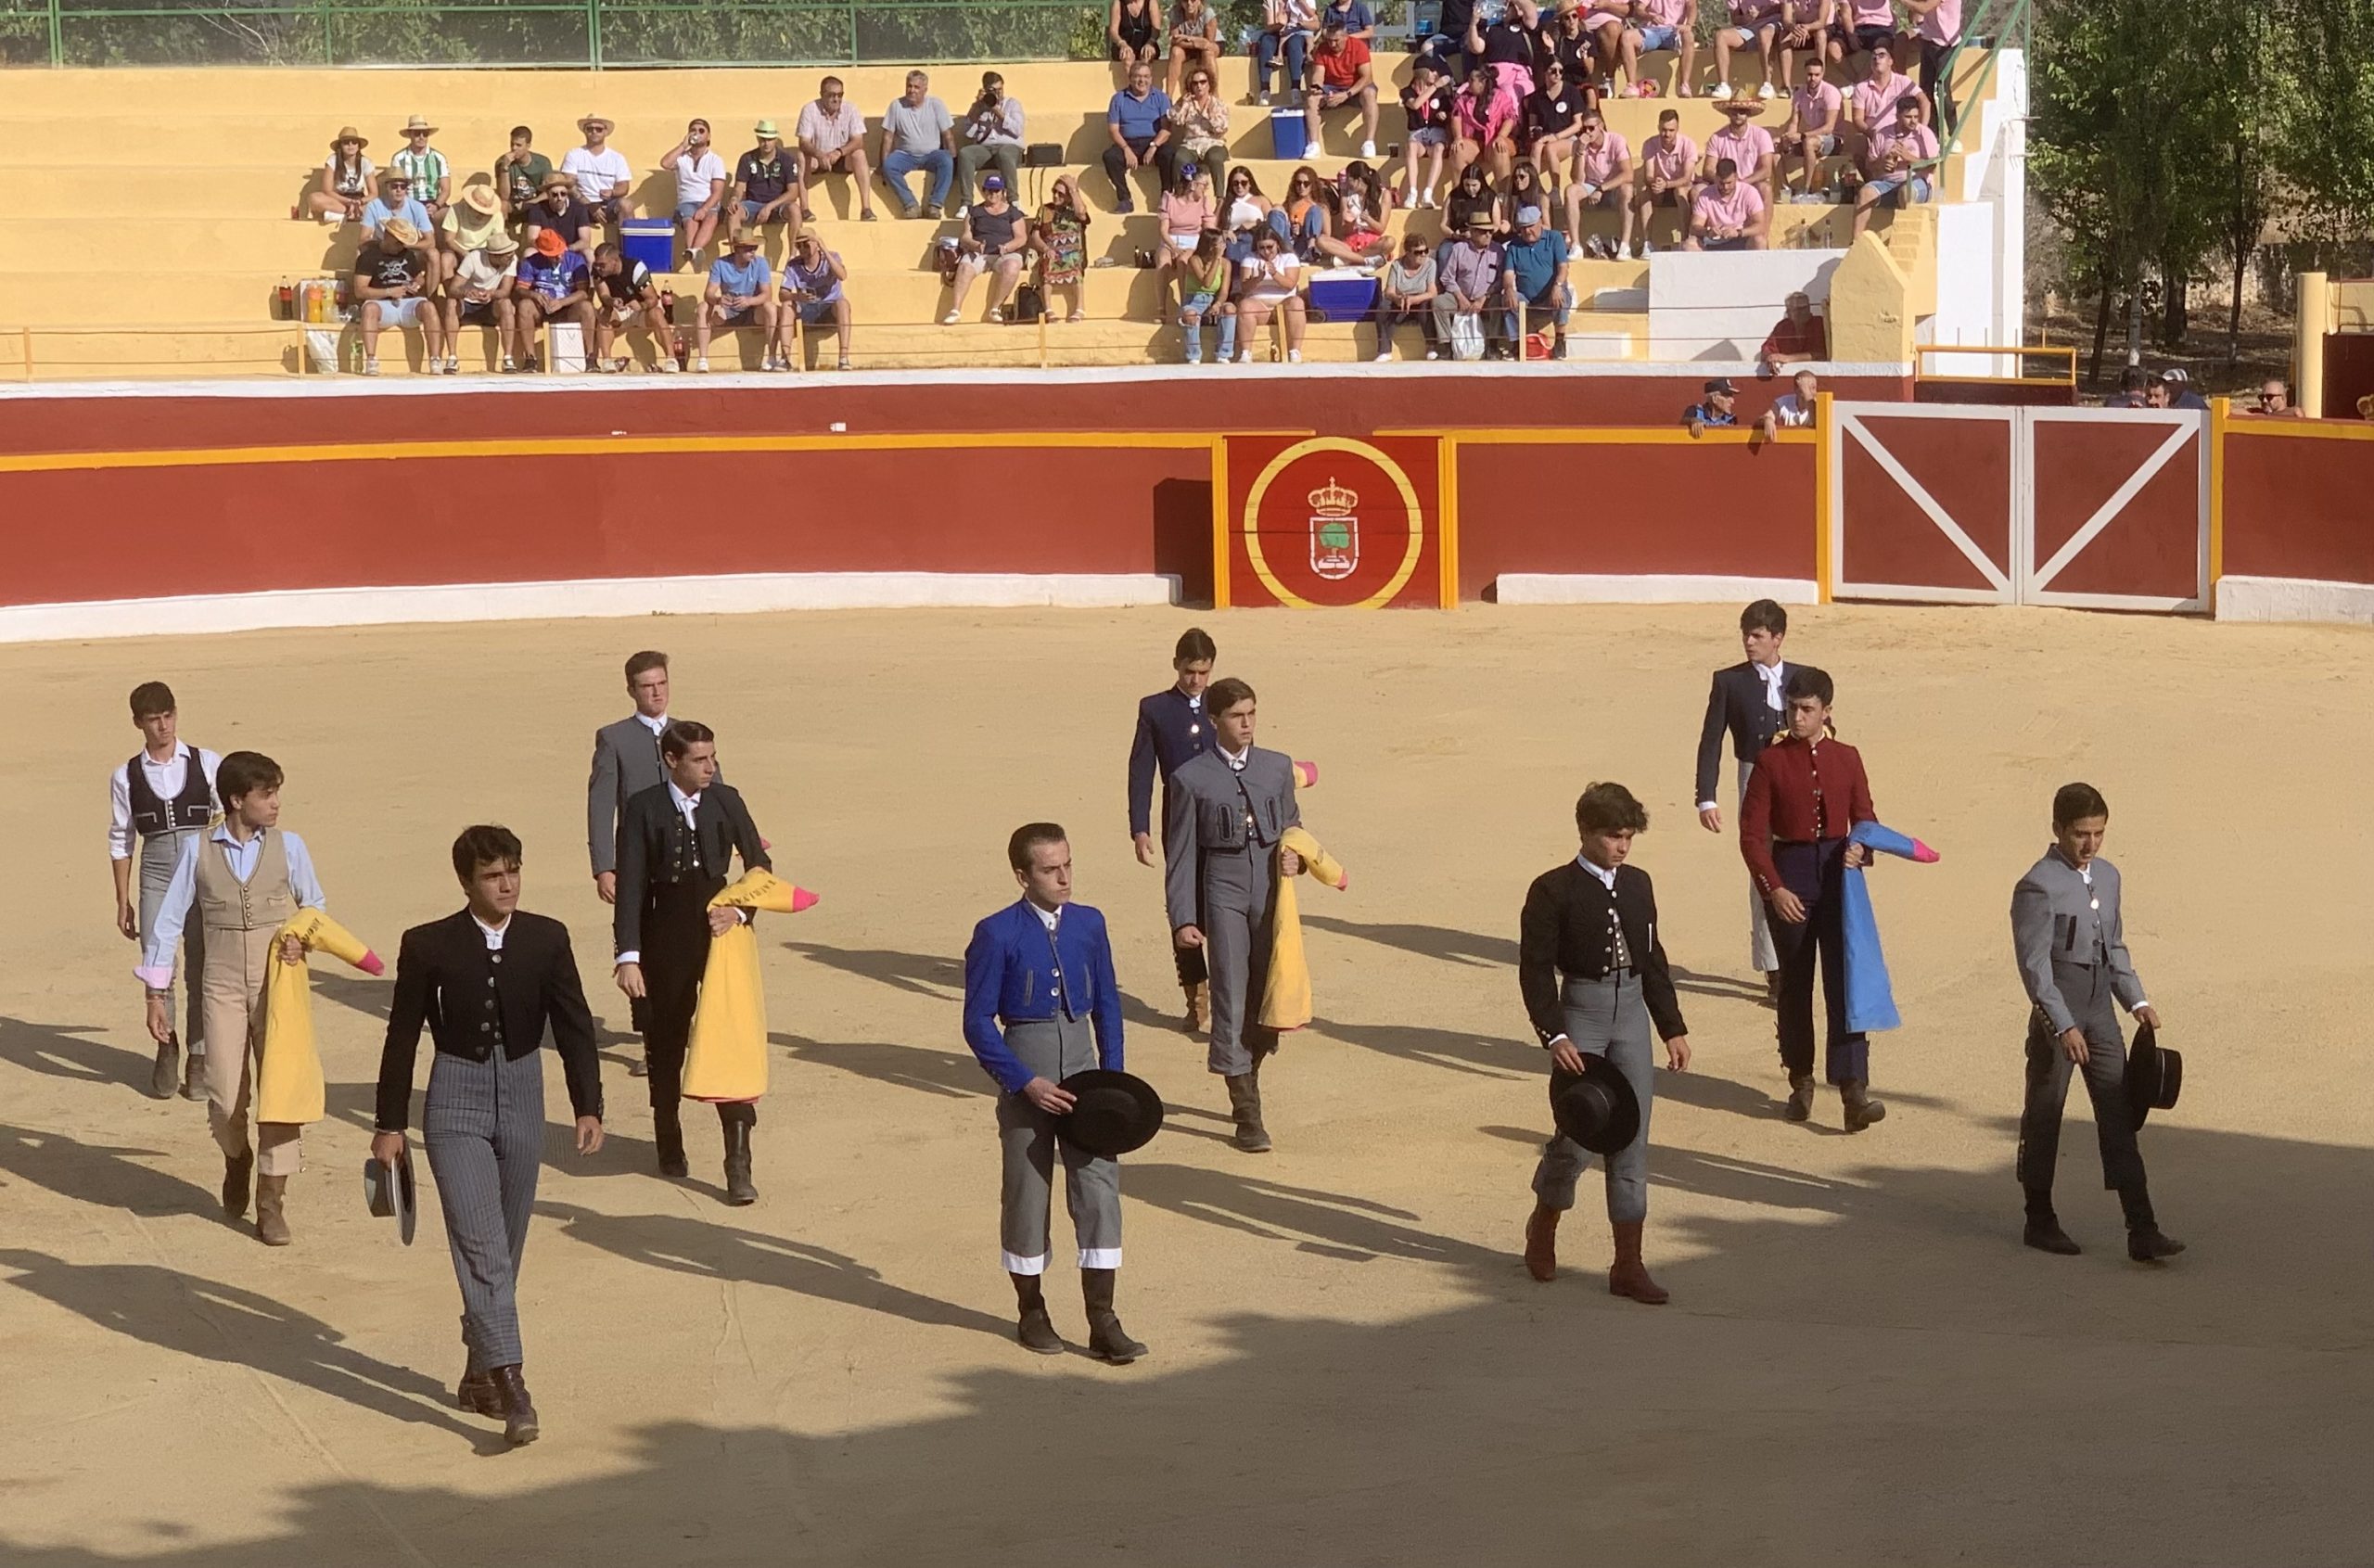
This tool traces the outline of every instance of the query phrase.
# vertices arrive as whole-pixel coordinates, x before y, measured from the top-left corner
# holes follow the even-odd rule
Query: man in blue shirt
[[[382,195],[364,205],[361,220],[364,242],[367,244],[377,237],[385,224],[392,218],[403,218],[421,235],[431,235],[436,232],[425,206],[412,196],[410,176],[391,170],[381,180]]]
[[[542,227],[518,261],[514,289],[517,344],[514,362],[521,372],[537,368],[537,329],[547,321],[565,320],[577,325],[585,351],[592,350],[592,281],[588,261],[582,252],[568,246],[557,230]]]
[[[1128,807],[1134,850],[1141,865],[1155,864],[1152,835],[1153,788],[1157,771],[1164,787],[1164,816],[1167,822],[1168,785],[1179,767],[1213,747],[1214,729],[1204,701],[1216,658],[1216,646],[1207,633],[1193,627],[1180,636],[1174,653],[1175,684],[1142,700],[1128,769]],[[1193,1035],[1209,1026],[1209,994],[1207,966],[1201,948],[1175,949],[1177,975],[1187,1002],[1186,1030]]]
[[[1375,27],[1373,12],[1364,0],[1332,0],[1323,9],[1321,19],[1322,28],[1341,26],[1347,36],[1373,45]]]
[[[758,232],[750,227],[732,239],[729,253],[712,263],[696,324],[696,371],[708,371],[708,350],[713,330],[754,324],[759,325],[771,369],[778,311],[772,270],[759,249]]]
[[[1735,411],[1736,385],[1728,378],[1717,378],[1704,382],[1703,401],[1685,411],[1684,421],[1693,440],[1700,437],[1705,429],[1737,427],[1738,421]]]
[[[1545,316],[1553,323],[1554,339],[1551,357],[1564,359],[1565,351],[1564,328],[1568,315],[1567,282],[1569,249],[1565,235],[1545,227],[1541,208],[1528,205],[1516,211],[1516,233],[1503,244],[1502,283],[1509,310],[1508,336],[1521,358],[1524,352],[1519,332],[1531,334]]]
[[[1152,67],[1141,62],[1130,70],[1128,87],[1113,96],[1108,108],[1107,125],[1111,145],[1103,152],[1102,162],[1117,196],[1117,212],[1127,213],[1136,210],[1128,176],[1131,171],[1155,164],[1171,134],[1171,102],[1166,94],[1153,87]]]
[[[1066,1205],[1074,1224],[1092,1355],[1121,1365],[1147,1353],[1125,1332],[1112,1307],[1122,1247],[1118,1163],[1076,1145],[1061,1130],[1075,1100],[1059,1084],[1073,1074],[1098,1067],[1117,1071],[1123,1066],[1122,1014],[1105,922],[1098,910],[1071,901],[1072,859],[1065,831],[1052,822],[1032,822],[1011,835],[1007,858],[1024,897],[977,924],[965,951],[963,1026],[965,1039],[1000,1090],[996,1117],[1002,1152],[1001,1258],[1017,1291],[1019,1343],[1037,1353],[1060,1355],[1066,1345],[1053,1327],[1043,1298],[1042,1277],[1051,1259],[1050,1214],[1053,1159],[1059,1145],[1066,1168]]]

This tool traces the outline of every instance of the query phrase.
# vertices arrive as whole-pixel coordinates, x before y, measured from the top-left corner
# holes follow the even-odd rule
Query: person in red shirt
[[[1802,291],[1788,296],[1785,314],[1764,341],[1758,352],[1759,364],[1767,376],[1775,374],[1780,366],[1798,363],[1826,360],[1829,352],[1824,320],[1813,312],[1809,297]]]
[[[1321,141],[1321,111],[1347,106],[1358,107],[1361,115],[1360,158],[1375,159],[1379,108],[1372,54],[1368,43],[1350,35],[1342,20],[1327,20],[1310,57],[1304,96],[1304,108],[1311,148],[1316,152]]]
[[[1844,957],[1841,891],[1844,869],[1869,863],[1868,850],[1847,839],[1855,823],[1877,820],[1860,753],[1834,737],[1830,727],[1833,685],[1826,671],[1802,667],[1792,671],[1783,688],[1789,732],[1758,757],[1740,812],[1741,849],[1756,888],[1769,905],[1781,976],[1778,1010],[1779,1048],[1792,1090],[1783,1115],[1793,1122],[1809,1118],[1815,1091],[1812,1002],[1817,960],[1819,965],[1827,1024],[1827,1077],[1841,1091],[1847,1131],[1858,1131],[1885,1115],[1884,1104],[1870,1097],[1868,1037],[1846,1029]]]

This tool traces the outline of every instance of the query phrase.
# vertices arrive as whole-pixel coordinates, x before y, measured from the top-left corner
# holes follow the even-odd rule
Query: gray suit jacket
[[[2089,863],[2092,884],[2062,857],[2056,847],[2046,853],[2015,886],[2010,911],[2016,958],[2023,987],[2057,1034],[2079,1025],[2055,980],[2055,963],[2092,967],[2108,965],[2113,997],[2130,1013],[2147,1000],[2123,938],[2120,875],[2110,860],[2098,857]]]
[[[1244,773],[1237,773],[1217,749],[1193,758],[1174,772],[1167,792],[1164,838],[1166,897],[1172,929],[1199,923],[1203,853],[1272,847],[1285,829],[1301,824],[1291,759],[1285,754],[1256,747],[1249,750]],[[1253,820],[1248,833],[1248,807]]]
[[[594,737],[588,797],[588,848],[594,873],[617,871],[617,824],[626,802],[643,791],[666,782],[657,736],[634,715],[598,729]],[[717,772],[717,782],[723,782],[721,764]]]

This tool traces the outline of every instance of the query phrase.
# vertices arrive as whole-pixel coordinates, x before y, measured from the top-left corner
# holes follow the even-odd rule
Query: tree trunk
[[[2142,358],[2142,337],[2144,313],[2140,273],[2132,282],[2128,297],[2127,344],[2127,364],[2132,365],[2140,364]]]
[[[2097,312],[2097,323],[2087,376],[2088,386],[2099,386],[2101,381],[2103,357],[2106,351],[2107,336],[2113,298],[2113,284],[2106,272]]]
[[[2173,267],[2163,261],[2161,269],[2163,286],[2162,320],[2160,325],[2160,338],[2163,348],[2173,351],[2184,345],[2189,326],[2188,278],[2182,269]]]
[[[2239,363],[2239,331],[2243,298],[2246,273],[2252,252],[2250,242],[2238,235],[2234,248],[2234,260],[2226,362],[2229,370]]]

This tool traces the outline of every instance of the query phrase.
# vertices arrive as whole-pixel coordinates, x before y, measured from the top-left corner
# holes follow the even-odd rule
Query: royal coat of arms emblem
[[[1359,562],[1359,519],[1354,512],[1359,497],[1331,477],[1328,485],[1308,493],[1314,514],[1309,517],[1310,564],[1313,573],[1323,580],[1339,580],[1353,575]]]

